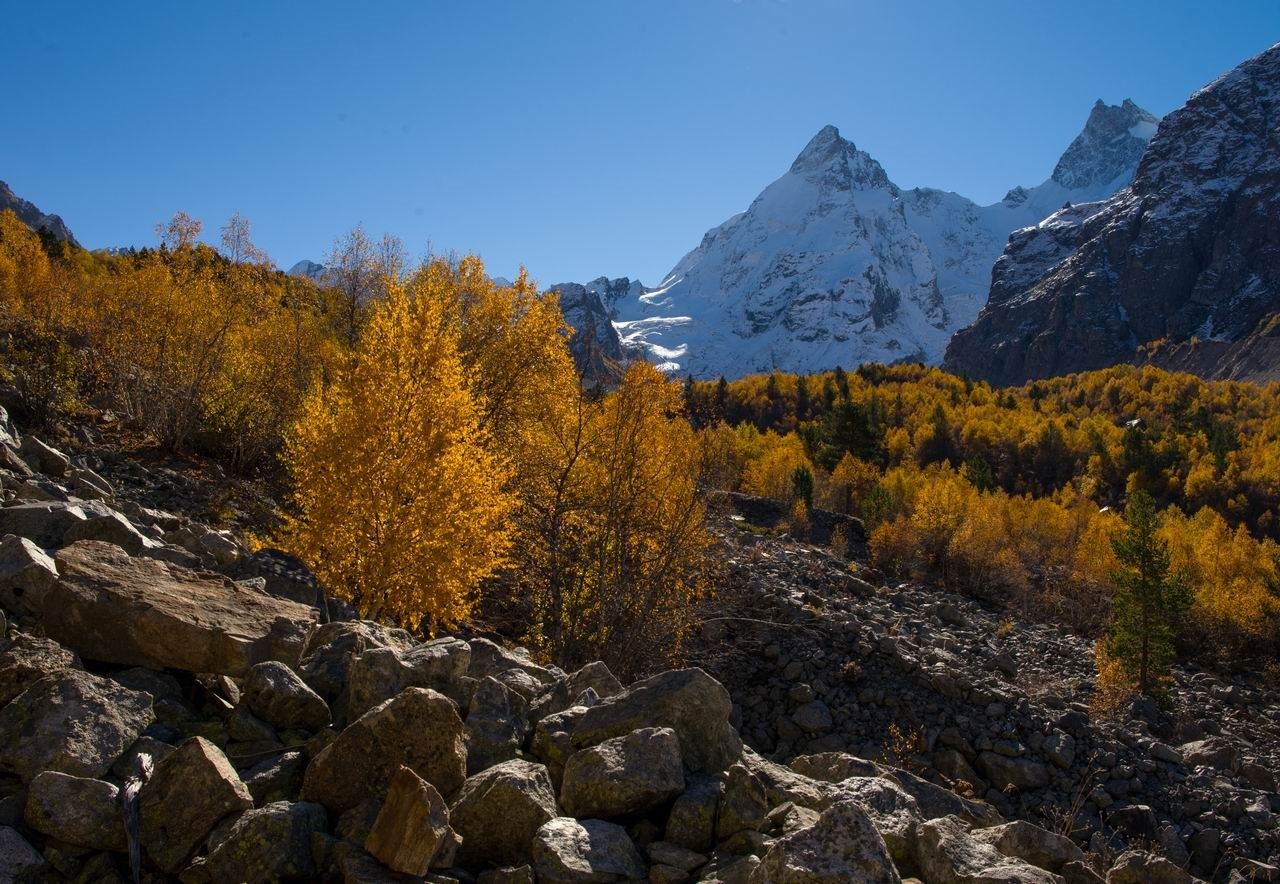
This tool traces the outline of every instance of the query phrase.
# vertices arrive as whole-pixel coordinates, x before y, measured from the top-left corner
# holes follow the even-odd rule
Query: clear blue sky
[[[1155,113],[1166,113],[1214,76],[1280,39],[1280,4],[1274,0],[1049,2],[961,0],[537,0],[430,2],[82,2],[5,4],[0,72],[6,85],[0,178],[45,210],[60,213],[88,247],[150,243],[155,222],[181,209],[205,220],[208,234],[236,210],[253,219],[256,239],[281,266],[324,255],[336,234],[360,221],[372,232],[394,231],[412,248],[478,252],[495,274],[512,275],[522,262],[543,283],[627,274],[653,284],[711,227],[744,208],[826,122],[878,158],[899,185],[938,185],[989,203],[1013,185],[1039,183],[1081,126],[1093,101],[1131,98]]]

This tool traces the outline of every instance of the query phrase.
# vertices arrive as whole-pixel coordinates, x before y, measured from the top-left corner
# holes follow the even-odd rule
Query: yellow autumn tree
[[[646,362],[632,364],[617,389],[600,402],[579,397],[571,408],[543,428],[545,467],[527,489],[520,517],[530,543],[524,544],[521,574],[536,620],[535,640],[548,655],[567,668],[601,658],[620,676],[631,676],[672,663],[702,591],[709,538],[703,524],[704,508],[698,488],[704,462],[697,434],[680,414],[681,389]]]
[[[363,616],[391,618],[408,627],[430,631],[468,616],[480,583],[504,564],[509,545],[508,517],[515,502],[504,488],[508,467],[491,451],[489,437],[480,426],[481,412],[469,393],[458,348],[458,333],[434,298],[412,298],[400,285],[391,283],[384,298],[372,306],[356,350],[331,386],[314,388],[286,441],[285,460],[294,480],[296,512],[285,528],[288,546],[312,566],[325,588],[357,605]]]

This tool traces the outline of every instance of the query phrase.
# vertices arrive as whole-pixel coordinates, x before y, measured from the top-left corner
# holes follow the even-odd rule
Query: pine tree
[[[1170,572],[1171,559],[1168,544],[1158,536],[1158,518],[1153,497],[1139,490],[1131,496],[1125,511],[1126,531],[1112,541],[1113,550],[1122,567],[1113,572],[1114,595],[1112,617],[1107,639],[1108,652],[1121,662],[1136,680],[1139,692],[1150,695],[1161,692],[1174,656],[1174,640],[1182,615],[1190,608],[1192,597],[1185,575]]]

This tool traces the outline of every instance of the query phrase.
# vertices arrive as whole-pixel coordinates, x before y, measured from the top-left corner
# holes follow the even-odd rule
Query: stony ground
[[[692,665],[624,687],[599,662],[569,674],[482,638],[421,641],[401,631],[353,619],[351,610],[323,597],[303,565],[278,552],[247,550],[236,533],[208,525],[253,525],[256,494],[196,463],[129,455],[90,428],[78,428],[50,444],[15,431],[0,412],[0,609],[0,881],[451,881],[481,884],[624,881],[816,884],[829,881],[1020,882],[1142,882],[1276,878],[1276,694],[1257,681],[1179,672],[1179,707],[1170,715],[1140,704],[1106,721],[1090,716],[1093,669],[1088,642],[927,587],[889,585],[875,572],[721,515],[715,524],[725,565],[720,592],[689,652]]]
[[[748,745],[778,762],[817,752],[846,751],[867,759],[896,763],[991,803],[1006,815],[1043,824],[1104,855],[1136,842],[1152,846],[1206,876],[1223,878],[1240,857],[1278,861],[1276,772],[1280,769],[1280,692],[1257,675],[1229,676],[1180,667],[1175,673],[1174,708],[1164,713],[1149,703],[1132,704],[1106,718],[1091,712],[1094,672],[1092,643],[1054,626],[1024,622],[970,598],[921,585],[891,583],[866,565],[837,558],[824,549],[760,532],[739,517],[723,521],[717,532],[729,569],[722,600],[703,625],[689,657],[725,683],[735,701],[735,719]]]

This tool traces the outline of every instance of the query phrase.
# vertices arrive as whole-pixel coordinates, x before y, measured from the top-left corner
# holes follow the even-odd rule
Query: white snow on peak
[[[587,286],[599,290],[624,346],[643,353],[665,371],[702,377],[733,377],[770,370],[809,372],[870,362],[915,360],[939,364],[951,334],[972,322],[987,299],[992,267],[1013,230],[1035,225],[1065,206],[1101,200],[1130,182],[1146,141],[1159,121],[1127,100],[1120,106],[1095,105],[1085,129],[1063,155],[1050,179],[1032,188],[1015,187],[1002,201],[985,207],[957,194],[930,188],[899,189],[873,158],[842,137],[835,126],[824,126],[806,145],[786,173],[763,190],[748,209],[707,232],[699,246],[683,257],[655,290],[629,280],[597,280]]]

